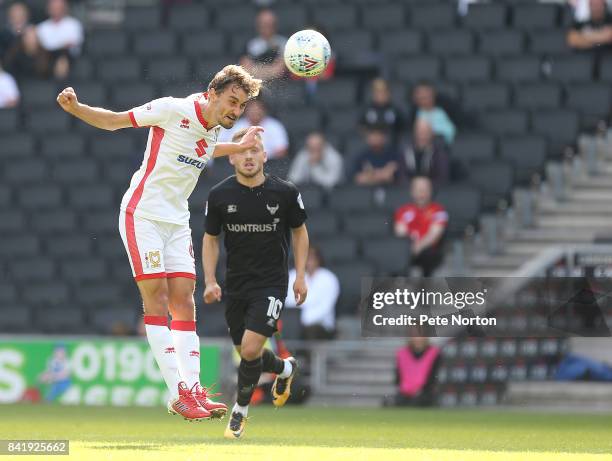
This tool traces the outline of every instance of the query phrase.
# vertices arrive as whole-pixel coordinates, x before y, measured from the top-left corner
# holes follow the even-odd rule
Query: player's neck
[[[200,106],[202,115],[207,124],[207,129],[211,129],[217,126],[218,122],[213,115],[213,111],[211,105],[204,101],[203,97],[198,103]]]
[[[264,183],[266,178],[262,170],[260,173],[252,177],[248,177],[241,175],[237,172],[236,176],[238,183],[244,186],[252,188],[259,186]]]

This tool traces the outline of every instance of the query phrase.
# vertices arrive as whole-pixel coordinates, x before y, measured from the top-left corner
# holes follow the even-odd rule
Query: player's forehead
[[[249,98],[248,93],[240,85],[236,84],[231,84],[223,91],[222,95],[231,100],[235,100],[242,104],[247,102]]]

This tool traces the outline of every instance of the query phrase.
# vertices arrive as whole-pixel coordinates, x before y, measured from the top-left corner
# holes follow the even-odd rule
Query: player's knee
[[[240,353],[242,358],[248,361],[254,360],[261,356],[262,348],[258,345],[246,345],[242,344]]]
[[[195,305],[194,301],[193,296],[188,296],[177,299],[172,299],[170,303],[170,311],[173,318],[179,320],[195,320]]]
[[[150,286],[142,292],[143,301],[145,312],[154,315],[165,315],[168,311],[168,304],[169,300],[167,287],[160,283],[153,286]]]

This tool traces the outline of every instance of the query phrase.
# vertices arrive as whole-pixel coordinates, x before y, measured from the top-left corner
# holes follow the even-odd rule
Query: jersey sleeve
[[[301,195],[298,190],[294,185],[291,185],[290,193],[290,199],[288,211],[288,223],[291,228],[296,228],[301,226],[307,220],[307,216]]]
[[[154,100],[133,109],[129,111],[130,119],[133,127],[136,128],[152,126],[162,126],[169,120],[172,109],[172,98],[168,97],[158,99]]]
[[[444,226],[446,226],[448,222],[448,214],[444,208],[440,205],[439,204],[435,204],[433,208],[432,219],[432,223],[434,224],[438,224]]]
[[[206,203],[205,214],[205,232],[211,235],[216,236],[220,234],[222,230],[223,218],[219,205],[216,200],[214,193],[211,192]]]

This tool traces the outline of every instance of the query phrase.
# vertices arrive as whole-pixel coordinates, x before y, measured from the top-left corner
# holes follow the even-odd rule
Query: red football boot
[[[168,402],[168,412],[171,414],[177,414],[183,416],[185,420],[194,421],[199,421],[211,418],[212,415],[210,411],[202,407],[191,391],[184,382],[179,382],[178,389],[179,397]]]
[[[221,419],[226,415],[227,411],[227,407],[224,403],[212,401],[210,397],[215,397],[221,395],[220,393],[211,394],[209,388],[203,387],[198,383],[196,383],[193,388],[193,393],[200,406],[209,411],[212,417]]]

